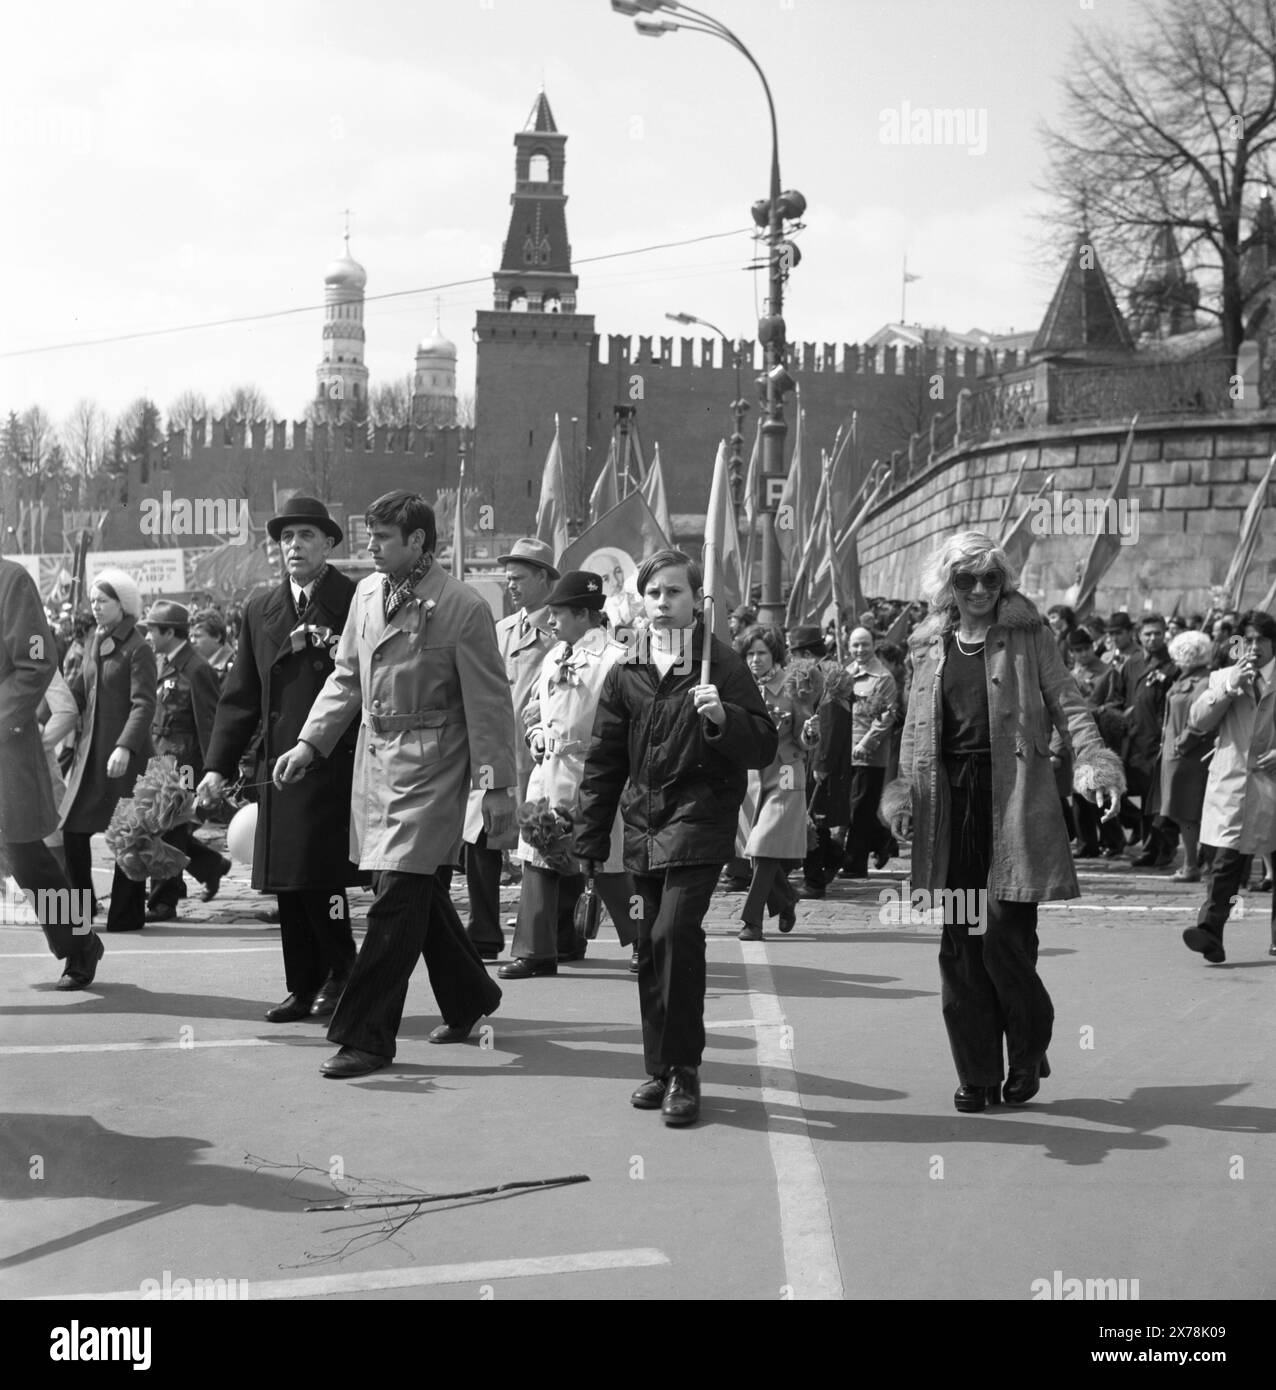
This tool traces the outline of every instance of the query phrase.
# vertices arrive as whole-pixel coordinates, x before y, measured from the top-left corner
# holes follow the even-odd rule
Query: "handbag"
[[[573,923],[577,940],[581,942],[596,939],[599,930],[601,914],[601,903],[595,887],[594,876],[590,875],[587,879],[585,888],[576,903],[573,915]]]

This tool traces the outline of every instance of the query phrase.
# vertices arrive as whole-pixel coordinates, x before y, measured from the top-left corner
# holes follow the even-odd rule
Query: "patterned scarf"
[[[423,554],[404,579],[395,585],[389,575],[383,576],[383,597],[385,620],[388,625],[397,613],[412,596],[415,588],[430,570],[434,557],[428,552]]]

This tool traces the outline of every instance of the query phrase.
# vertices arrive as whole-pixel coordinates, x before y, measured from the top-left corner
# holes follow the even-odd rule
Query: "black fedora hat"
[[[808,651],[825,652],[824,634],[817,625],[800,625],[791,629],[788,634],[788,645],[791,652],[798,653]]]
[[[602,612],[606,599],[603,590],[603,579],[599,574],[587,571],[573,571],[565,574],[558,581],[545,600],[546,605],[576,608],[585,608]]]
[[[316,526],[339,543],[343,538],[343,530],[331,517],[325,505],[317,499],[298,495],[293,497],[286,503],[282,512],[267,522],[267,532],[271,539],[278,542],[284,527],[291,523],[308,523]]]

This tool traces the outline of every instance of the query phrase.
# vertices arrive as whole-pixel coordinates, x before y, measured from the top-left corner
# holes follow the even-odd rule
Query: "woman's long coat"
[[[598,701],[607,673],[625,653],[624,648],[610,640],[604,627],[590,629],[574,646],[573,656],[564,663],[565,643],[557,643],[543,660],[542,669],[529,695],[540,704],[541,720],[527,735],[539,733],[546,739],[546,754],[531,770],[527,791],[528,801],[546,797],[551,808],[561,802],[576,807]],[[623,825],[618,813],[614,821],[608,859],[597,871],[607,873],[623,873]],[[546,868],[545,859],[522,837],[518,845],[519,858],[535,867]]]
[[[1208,667],[1178,677],[1168,692],[1161,758],[1160,813],[1175,822],[1200,823],[1210,764],[1203,760],[1212,743],[1202,742],[1189,753],[1180,753],[1176,746],[1178,738],[1187,730],[1191,707],[1208,686],[1209,674]]]
[[[273,590],[253,596],[245,607],[236,655],[222,691],[204,764],[233,783],[258,726],[263,729],[251,782],[268,783],[275,761],[294,746],[313,704],[334,666],[333,651],[347,617],[356,586],[348,577],[330,566],[315,585],[303,624],[298,622],[289,579]],[[313,763],[302,780],[281,788],[261,786],[252,873],[252,887],[269,892],[347,887],[363,878],[349,856],[350,805],[358,722],[353,717],[325,760]]]
[[[0,841],[38,842],[57,829],[58,818],[37,716],[40,704],[57,668],[56,645],[31,575],[16,563],[0,558]]]
[[[95,631],[82,668],[68,684],[83,714],[82,728],[62,803],[62,830],[83,834],[99,833],[107,829],[117,801],[132,795],[134,783],[152,756],[151,728],[157,701],[157,669],[154,653],[131,616],[126,616],[108,635]],[[127,772],[120,778],[107,777],[107,761],[115,747],[125,748],[130,754]]]
[[[756,808],[753,823],[744,851],[748,857],[801,861],[807,854],[806,752],[800,740],[802,726],[810,714],[784,693],[785,669],[777,666],[758,685],[779,731],[779,747],[776,756],[765,769],[749,771],[748,791]]]
[[[514,713],[490,607],[475,589],[454,579],[435,562],[389,624],[384,615],[382,576],[376,573],[359,582],[336,652],[335,664],[299,736],[329,755],[360,710],[350,823],[350,855],[365,870],[429,874],[458,861],[469,789],[517,789]]]
[[[1260,702],[1247,692],[1231,696],[1227,690],[1230,667],[1212,673],[1205,691],[1197,697],[1190,711],[1189,728],[1205,734],[1217,728],[1219,737],[1210,764],[1200,830],[1200,842],[1244,854],[1270,853],[1276,845],[1276,768],[1256,769],[1255,762],[1276,747],[1276,689],[1266,689]]]
[[[1002,901],[1034,902],[1077,897],[1079,890],[1051,762],[1051,732],[1057,729],[1071,745],[1075,761],[1074,785],[1078,791],[1125,790],[1119,759],[1104,747],[1094,720],[1064,664],[1050,630],[1031,602],[1016,592],[1003,597],[985,643],[993,786],[992,858],[987,892]],[[881,817],[887,824],[901,811],[912,812],[912,887],[933,891],[947,887],[950,832],[950,793],[942,756],[942,683],[946,635],[954,629],[955,615],[943,613],[924,621],[912,638],[914,679],[901,747],[899,776],[882,795]]]

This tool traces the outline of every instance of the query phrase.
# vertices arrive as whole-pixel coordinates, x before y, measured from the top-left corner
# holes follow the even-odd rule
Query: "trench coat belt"
[[[402,714],[379,715],[365,709],[363,713],[363,724],[376,734],[383,734],[421,728],[438,728],[450,723],[464,723],[464,716],[461,710],[429,709]]]
[[[580,740],[568,740],[549,736],[546,740],[546,755],[560,756],[587,751],[589,746],[587,742]]]

